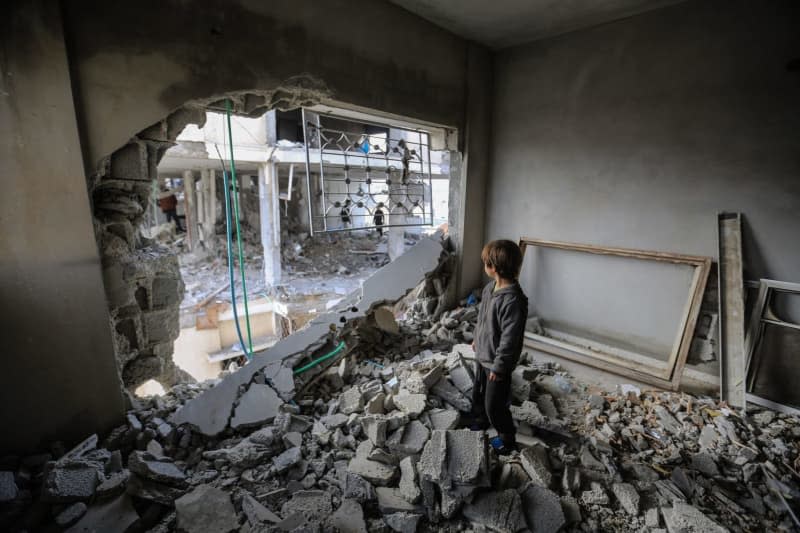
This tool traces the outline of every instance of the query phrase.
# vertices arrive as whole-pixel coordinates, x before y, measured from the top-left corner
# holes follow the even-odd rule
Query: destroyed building
[[[0,20],[0,166],[6,187],[0,198],[0,285],[4,330],[0,456],[0,531],[669,531],[800,531],[800,397],[797,386],[800,321],[800,98],[800,9],[790,0],[601,1],[580,3],[377,0],[370,2],[111,2],[11,1]],[[484,277],[480,257],[483,244],[499,237],[519,242],[525,258],[519,280],[530,301],[523,356],[509,379],[519,450],[499,457],[488,443],[495,433],[469,429],[475,358],[472,346]],[[175,194],[174,216],[158,201]]]

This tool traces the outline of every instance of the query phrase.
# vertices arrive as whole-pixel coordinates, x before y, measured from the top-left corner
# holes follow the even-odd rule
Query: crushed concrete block
[[[335,531],[343,533],[367,533],[367,529],[361,504],[357,500],[351,499],[344,499],[340,507],[331,517],[328,523]]]
[[[552,396],[548,394],[541,394],[536,397],[536,402],[542,414],[547,417],[551,419],[556,419],[560,416],[555,404]]]
[[[319,490],[306,490],[295,492],[292,496],[292,498],[283,505],[281,511],[282,516],[287,517],[300,512],[307,520],[320,522],[326,519],[333,512],[331,497],[329,493]]]
[[[42,500],[48,502],[67,503],[89,499],[94,495],[96,487],[100,482],[100,473],[94,465],[78,460],[74,460],[63,464],[59,463],[48,472],[42,488]]]
[[[233,428],[240,428],[271,423],[279,412],[283,402],[273,388],[267,385],[261,385],[253,383],[240,399],[230,423]]]
[[[391,450],[398,453],[411,455],[420,453],[428,440],[430,435],[430,430],[423,424],[417,420],[412,420],[409,424],[397,430],[386,442],[387,447]]]
[[[425,394],[415,394],[401,393],[393,396],[393,402],[398,409],[411,418],[416,418],[426,409],[426,400],[427,398]]]
[[[400,533],[415,533],[417,530],[419,521],[423,516],[420,514],[404,512],[399,512],[386,515],[383,518],[387,526],[393,531]]]
[[[666,507],[662,508],[662,513],[669,533],[728,533],[727,529],[721,526],[703,514],[700,510],[693,506],[682,502],[674,501],[672,507]]]
[[[552,474],[550,470],[550,464],[546,449],[540,445],[535,445],[524,449],[520,454],[521,463],[526,472],[535,484],[545,487],[549,487],[552,481]]]
[[[658,508],[653,507],[646,510],[645,513],[645,525],[650,528],[656,528],[660,526],[660,516]]]
[[[598,472],[606,472],[605,465],[594,457],[594,456],[588,448],[589,447],[584,447],[581,452],[580,459],[581,466],[586,469],[591,470]]]
[[[335,413],[337,414],[327,415],[322,417],[320,421],[324,426],[330,430],[334,430],[344,426],[347,424],[349,418],[347,415],[340,413]]]
[[[368,454],[368,459],[379,462],[389,465],[398,465],[398,458],[394,455],[381,448],[376,447]]]
[[[430,389],[431,393],[451,405],[456,409],[462,412],[470,412],[472,408],[471,400],[467,398],[447,379],[442,379],[437,382],[435,386]]]
[[[366,416],[361,419],[363,429],[368,439],[376,446],[382,447],[386,441],[387,420],[379,416],[371,415],[373,416]]]
[[[17,498],[18,492],[18,488],[15,482],[14,473],[7,471],[2,471],[0,474],[0,503],[12,501]]]
[[[370,398],[367,402],[364,409],[365,413],[370,414],[384,414],[384,404],[386,396],[383,392],[379,392]]]
[[[447,487],[452,483],[464,485],[489,486],[488,465],[488,453],[486,437],[483,432],[475,432],[468,430],[455,430],[447,431],[435,430],[423,449],[417,468],[420,478]]]
[[[104,503],[92,505],[80,520],[73,526],[65,531],[67,533],[110,532],[125,531],[139,520],[139,516],[136,512],[132,504],[131,498],[125,494],[113,500]]]
[[[513,489],[503,491],[494,491],[482,493],[475,497],[473,502],[464,506],[463,511],[464,517],[474,524],[496,531],[515,532],[525,528],[525,519],[522,512],[520,496]]]
[[[384,487],[378,487],[375,489],[378,502],[378,506],[382,514],[391,514],[399,512],[406,512],[410,513],[421,512],[421,508],[408,502],[402,495],[398,488]]]
[[[370,460],[365,457],[359,457],[358,455],[349,461],[347,469],[350,473],[358,475],[376,486],[387,486],[392,482],[397,473],[397,467]]]
[[[556,533],[566,522],[560,499],[557,494],[547,488],[531,484],[525,491],[520,494],[523,510],[528,528],[532,531],[539,533]]]
[[[682,429],[682,424],[678,422],[670,412],[662,405],[655,405],[653,408],[653,412],[657,415],[660,424],[667,433],[677,435],[681,433]]]
[[[640,495],[632,485],[627,483],[614,483],[612,486],[612,491],[619,502],[621,507],[631,516],[638,516],[639,512]]]
[[[207,460],[214,461],[219,459],[227,462],[232,466],[239,469],[249,468],[257,465],[267,458],[273,455],[272,450],[261,445],[253,441],[253,434],[247,439],[242,440],[233,447],[207,451],[203,453],[202,457]]]
[[[462,394],[469,397],[471,397],[474,380],[472,373],[459,358],[458,362],[453,365],[449,368],[449,379]]]
[[[363,394],[358,387],[351,387],[340,396],[340,406],[339,406],[341,413],[348,415],[360,412],[363,410],[364,406]]]
[[[283,435],[283,440],[284,444],[287,448],[298,447],[302,445],[302,434],[299,432],[289,432]]]
[[[513,398],[520,403],[530,400],[532,388],[532,382],[524,378],[524,370],[518,366],[512,373],[511,378],[511,393]]]
[[[134,451],[129,455],[128,462],[128,467],[130,471],[149,480],[174,486],[181,487],[186,485],[186,474],[170,460],[163,458],[157,458],[145,452],[139,451]]]
[[[69,506],[57,515],[55,519],[56,524],[62,528],[66,528],[77,522],[87,511],[87,506],[82,502],[78,502]]]
[[[401,476],[399,486],[400,495],[407,501],[412,504],[417,502],[421,496],[421,491],[418,485],[418,478],[414,462],[412,457],[405,457],[400,462],[400,468]]]
[[[716,477],[720,475],[716,462],[711,454],[704,452],[700,452],[692,455],[691,467],[709,477]]]
[[[610,500],[602,485],[599,483],[593,481],[590,485],[590,490],[582,492],[581,501],[584,505],[608,505]]]
[[[141,477],[137,475],[131,475],[126,485],[126,493],[131,496],[169,506],[173,505],[175,500],[182,496],[186,491],[186,489],[155,482]]]
[[[512,416],[515,420],[526,423],[532,426],[538,426],[545,423],[545,419],[543,415],[540,411],[537,404],[529,400],[524,400],[520,406],[512,405],[510,408]]]
[[[242,510],[251,526],[256,526],[260,524],[268,523],[275,524],[279,523],[282,519],[259,502],[249,493],[244,493],[241,504]]]
[[[458,411],[446,409],[433,409],[428,412],[428,416],[433,430],[452,430],[456,428],[460,420],[460,415]]]
[[[345,383],[341,376],[339,368],[335,367],[330,367],[325,373],[325,379],[329,387],[335,391],[337,391],[344,387]]]
[[[562,510],[567,524],[577,524],[582,521],[582,517],[579,503],[576,499],[570,496],[563,496],[560,500]]]
[[[399,334],[400,330],[399,325],[393,314],[391,307],[387,306],[381,306],[374,310],[373,315],[376,325],[381,331],[392,334]]]
[[[351,472],[345,472],[344,495],[345,498],[357,500],[362,504],[375,499],[376,497],[374,489],[370,483],[360,476]]]
[[[274,458],[273,463],[276,472],[282,473],[298,464],[302,459],[302,452],[300,447],[294,447],[286,450]]]
[[[712,425],[705,425],[702,429],[698,441],[701,451],[705,451],[716,447],[717,443],[720,439],[720,436]]]
[[[422,376],[422,380],[423,384],[428,390],[432,388],[442,377],[444,373],[444,369],[442,364],[436,364]]]
[[[109,499],[123,493],[129,477],[129,473],[127,470],[118,472],[113,473],[104,480],[101,484],[96,487],[95,495],[98,500]]]
[[[175,501],[175,505],[178,529],[187,533],[198,533],[210,531],[227,532],[238,530],[239,527],[235,510],[228,493],[210,485],[200,485]]]

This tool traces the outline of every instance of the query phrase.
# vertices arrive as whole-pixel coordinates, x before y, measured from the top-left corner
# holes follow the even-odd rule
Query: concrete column
[[[198,232],[196,210],[196,200],[195,196],[196,192],[194,173],[190,170],[183,171],[183,179],[185,206],[185,221],[188,249],[193,252],[198,241]]]
[[[296,176],[293,191],[293,200],[296,196],[298,219],[299,225],[305,231],[310,231],[310,223],[308,207],[308,195],[307,184],[305,180],[301,181]],[[299,166],[295,168],[296,173]],[[302,176],[307,176],[304,172]]]
[[[388,227],[388,252],[390,261],[393,261],[405,252],[405,227]],[[402,223],[398,219],[405,221],[405,216],[401,215],[387,215],[386,219],[388,224],[397,223]]]
[[[263,247],[264,259],[265,280],[268,285],[273,286],[281,280],[280,231],[278,184],[277,166],[271,162],[259,166],[258,185],[259,189],[261,238]]]
[[[209,182],[209,186],[207,196],[208,213],[206,218],[209,228],[209,234],[208,244],[211,251],[215,250],[216,246],[215,230],[217,218],[217,205],[216,182],[216,171],[212,170],[208,170]]]

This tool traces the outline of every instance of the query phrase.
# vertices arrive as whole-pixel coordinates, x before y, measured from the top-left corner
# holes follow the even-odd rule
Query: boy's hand
[[[488,377],[489,381],[497,382],[498,381],[502,381],[502,377],[494,372],[490,372],[489,376]]]

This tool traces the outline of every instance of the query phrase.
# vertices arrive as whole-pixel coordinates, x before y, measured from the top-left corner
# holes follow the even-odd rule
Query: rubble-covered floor
[[[791,531],[798,496],[800,418],[761,409],[742,414],[708,397],[649,391],[626,385],[602,392],[575,379],[556,364],[526,352],[512,376],[512,413],[518,425],[520,452],[497,458],[487,445],[491,433],[468,430],[474,354],[469,344],[477,315],[476,303],[442,312],[442,279],[428,276],[446,263],[436,244],[428,241],[369,278],[369,292],[396,301],[425,274],[399,324],[379,315],[370,300],[351,308],[342,332],[352,347],[299,375],[291,372],[301,361],[291,357],[271,359],[267,355],[216,382],[177,385],[160,398],[132,399],[126,423],[99,439],[94,435],[70,451],[56,441],[45,454],[0,458],[0,531],[238,531],[245,532],[314,531],[631,531],[707,532],[724,531]],[[291,339],[274,353],[297,353]],[[383,282],[390,276],[400,280],[384,295]],[[319,338],[314,322],[305,331],[308,338]],[[410,264],[420,265],[420,273],[409,273]]]

